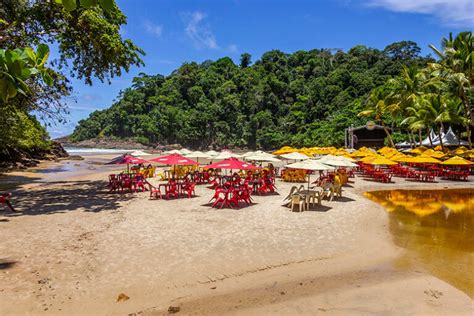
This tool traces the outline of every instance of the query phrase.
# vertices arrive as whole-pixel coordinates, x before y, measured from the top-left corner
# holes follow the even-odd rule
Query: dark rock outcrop
[[[29,167],[33,167],[39,164],[43,160],[57,160],[60,158],[65,158],[69,156],[60,143],[52,140],[50,148],[46,150],[37,148],[28,150],[21,149],[15,148],[6,148],[0,151],[0,170],[25,169]]]

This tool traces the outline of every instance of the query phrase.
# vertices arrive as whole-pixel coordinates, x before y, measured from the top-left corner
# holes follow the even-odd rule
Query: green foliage
[[[381,51],[358,45],[348,52],[322,50],[300,51],[290,54],[275,50],[267,52],[251,65],[251,55],[243,54],[237,66],[229,57],[200,64],[194,63],[184,64],[167,77],[141,74],[133,80],[133,86],[121,92],[117,101],[109,109],[92,113],[88,119],[80,121],[71,138],[76,141],[102,136],[138,139],[146,144],[177,143],[192,147],[225,146],[273,148],[285,145],[303,146],[326,145],[342,145],[344,141],[344,128],[365,124],[366,119],[357,117],[370,91],[399,73],[401,64],[425,66],[431,59],[408,54],[409,59],[404,60],[403,54],[395,59]],[[391,53],[406,49],[403,43],[391,49]],[[411,50],[417,50],[410,44]]]
[[[470,148],[472,148],[471,135],[471,130],[474,126],[471,100],[474,95],[474,71],[472,61],[474,54],[474,38],[471,32],[461,32],[454,39],[451,33],[448,39],[442,39],[442,51],[431,45],[430,46],[441,60],[429,64],[422,68],[412,63],[409,67],[402,65],[400,74],[382,85],[372,90],[365,104],[365,109],[359,113],[359,116],[372,117],[384,127],[386,123],[394,120],[401,119],[400,125],[413,132],[417,131],[420,135],[424,132],[429,133],[430,129],[438,130],[441,135],[447,124],[456,129],[465,128]],[[384,50],[395,59],[415,56],[419,51],[410,44],[401,50],[398,44],[392,44]],[[388,137],[390,143],[393,147],[392,138]],[[394,52],[395,48],[399,52]]]
[[[65,75],[60,72],[67,70],[70,76],[77,77],[91,85],[93,76],[102,81],[121,75],[123,71],[128,71],[132,65],[144,65],[140,57],[144,52],[128,40],[123,40],[120,34],[120,26],[126,24],[126,18],[116,5],[114,0],[45,0],[31,1],[3,0],[0,9],[0,112],[2,116],[0,122],[0,148],[40,149],[48,145],[46,132],[30,113],[34,113],[44,119],[51,119],[63,122],[63,114],[67,112],[62,97],[70,94],[71,88]],[[46,65],[49,55],[49,47],[45,43],[56,43],[59,47],[59,60],[49,62],[49,69]]]
[[[35,117],[27,114],[25,112],[14,107],[2,107],[0,110],[0,151],[8,147],[13,148],[26,149],[26,150],[34,148],[37,149],[45,149],[49,147],[48,135],[46,131],[36,119]]]
[[[31,48],[8,50],[0,49],[0,99],[6,104],[19,93],[24,96],[27,96],[30,92],[30,88],[26,81],[38,74],[47,85],[51,87],[53,80],[48,69],[44,66],[49,54],[49,47],[44,44],[39,44],[36,54]]]

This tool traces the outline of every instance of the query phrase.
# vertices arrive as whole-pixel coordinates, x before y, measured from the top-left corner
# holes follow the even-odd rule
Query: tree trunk
[[[443,142],[442,135],[444,131],[444,128],[443,123],[440,123],[439,131],[439,135],[440,145],[443,152],[444,152],[444,146]]]
[[[410,130],[411,140],[411,148],[415,148],[416,146],[416,138],[412,130]]]
[[[427,129],[428,135],[428,136],[431,148],[433,148],[433,144],[431,136],[430,129],[429,128]]]
[[[393,140],[390,134],[383,121],[381,121],[381,124],[389,140],[390,145],[393,149],[395,146],[393,142]]]
[[[466,129],[469,147],[469,149],[472,149],[471,132],[471,126],[474,126],[474,123],[473,116],[469,100],[465,94],[464,90],[461,86],[461,92],[460,97],[463,104],[463,107],[464,113],[468,121],[466,124]]]
[[[418,131],[419,136],[418,134],[419,138],[419,146],[422,146],[422,140],[423,142],[422,135],[422,131],[420,128]]]

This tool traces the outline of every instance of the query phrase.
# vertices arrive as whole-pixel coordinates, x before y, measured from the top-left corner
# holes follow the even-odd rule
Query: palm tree
[[[385,122],[385,117],[390,114],[389,106],[388,105],[392,104],[391,95],[390,91],[384,86],[373,89],[366,101],[366,109],[358,114],[359,117],[373,117],[383,128],[389,140],[390,146],[394,147],[393,140],[390,133],[387,128]]]
[[[431,44],[430,47],[440,59],[439,63],[432,64],[431,67],[446,83],[449,92],[461,99],[464,114],[467,119],[465,124],[469,146],[472,149],[471,134],[471,129],[474,125],[473,113],[469,95],[472,93],[474,84],[474,70],[473,66],[474,50],[474,37],[472,32],[461,32],[454,39],[451,32],[448,39],[442,38],[442,49],[440,50]]]
[[[430,93],[425,95],[421,99],[421,106],[423,109],[425,117],[427,122],[431,122],[432,126],[438,126],[440,144],[443,149],[444,146],[442,138],[445,128],[445,124],[463,124],[465,119],[459,114],[460,106],[460,101],[449,97],[445,97],[439,94]]]

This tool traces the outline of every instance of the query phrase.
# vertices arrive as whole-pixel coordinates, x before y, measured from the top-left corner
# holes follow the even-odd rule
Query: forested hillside
[[[299,51],[289,54],[276,50],[268,51],[252,64],[250,54],[242,54],[239,66],[229,58],[223,58],[216,61],[206,61],[200,64],[193,62],[183,64],[169,76],[141,74],[133,80],[133,85],[120,93],[118,100],[109,109],[93,112],[88,119],[80,121],[70,140],[77,141],[100,137],[111,137],[134,140],[149,145],[177,143],[194,148],[211,146],[224,147],[274,148],[283,145],[308,146],[339,145],[344,143],[344,128],[365,123],[367,119],[358,117],[358,113],[362,111],[369,92],[400,72],[401,64],[424,67],[431,58],[421,56],[419,47],[414,42],[400,42],[389,45],[382,51],[362,46],[356,46],[347,52],[322,49]]]

